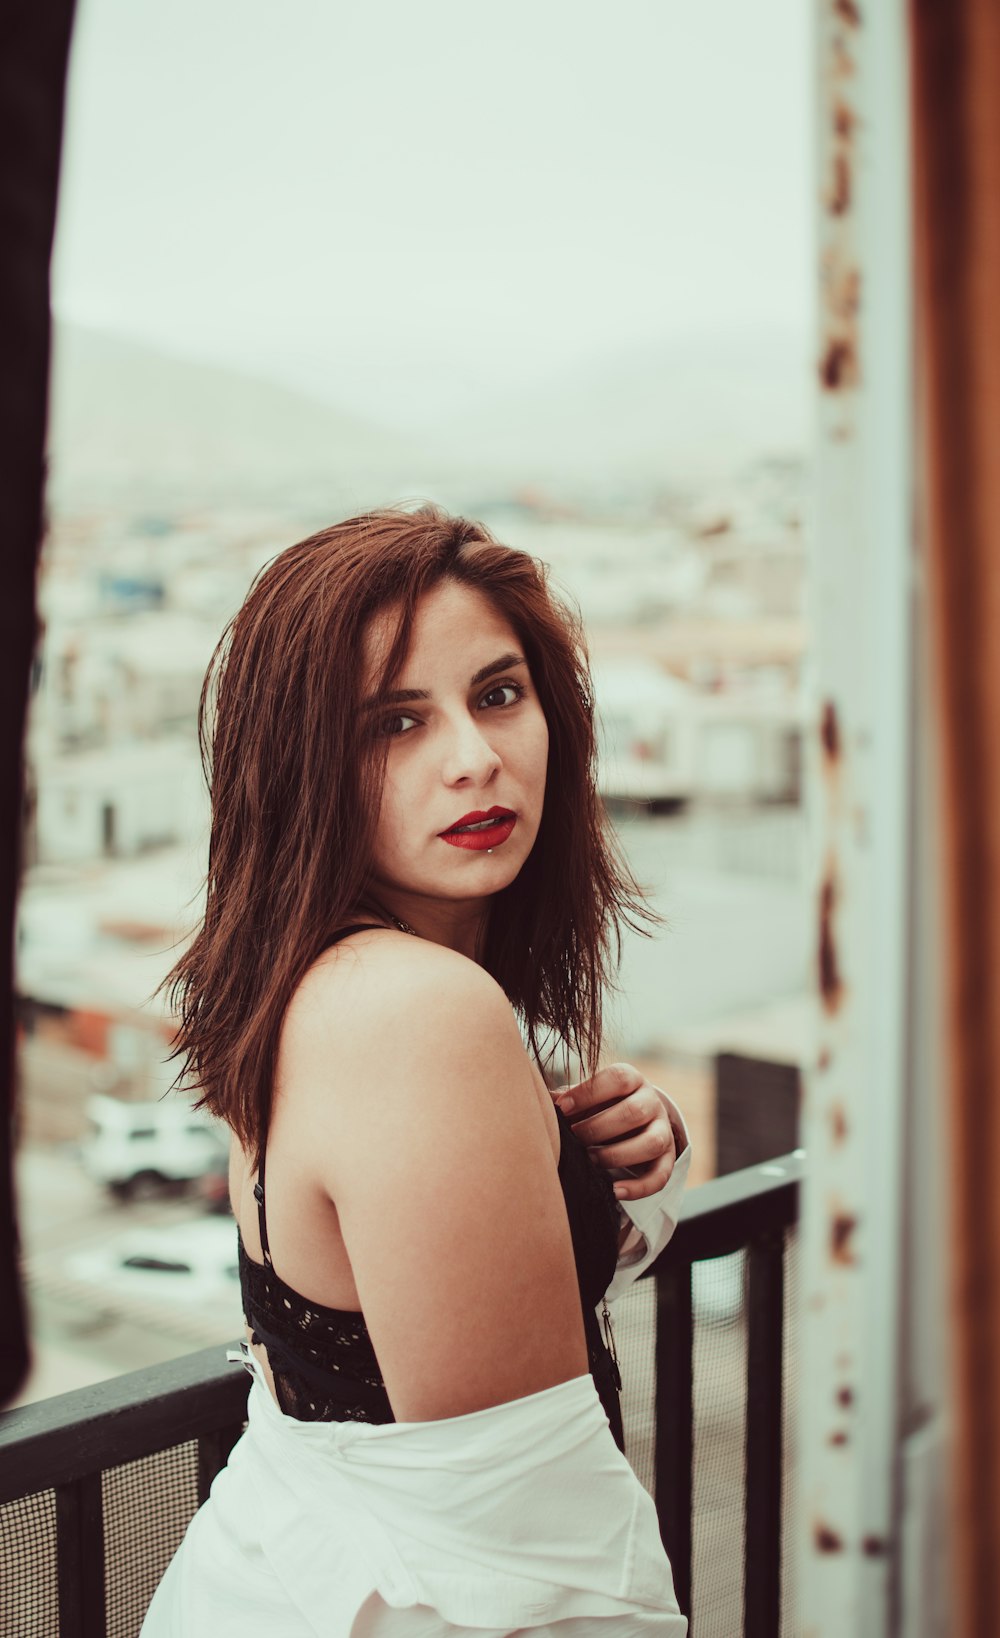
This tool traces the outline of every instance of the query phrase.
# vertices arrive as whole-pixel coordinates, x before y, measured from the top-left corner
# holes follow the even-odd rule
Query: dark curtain
[[[17,1265],[17,1237],[12,1182],[12,1148],[15,1114],[13,978],[13,935],[24,786],[22,757],[25,717],[36,632],[36,568],[43,523],[44,458],[50,345],[49,269],[56,207],[66,75],[75,0],[7,0],[0,12],[0,548],[4,573],[0,603],[0,889],[2,928],[0,943],[0,1057],[4,1082],[0,1191],[0,1405],[10,1398],[23,1380],[28,1360],[24,1306]]]
[[[956,1595],[952,1631],[963,1638],[1000,1632],[1000,7],[995,0],[911,0],[921,429],[921,513],[926,522],[942,765],[941,830],[944,846],[945,996],[951,1166],[951,1309],[942,1319],[952,1341],[954,1391],[953,1538]]]

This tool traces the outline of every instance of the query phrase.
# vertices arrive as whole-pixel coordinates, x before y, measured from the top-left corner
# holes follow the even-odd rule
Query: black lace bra
[[[335,1309],[311,1301],[285,1283],[273,1268],[266,1226],[265,1175],[266,1143],[262,1148],[255,1188],[263,1263],[252,1261],[238,1237],[238,1257],[243,1309],[254,1343],[266,1347],[279,1405],[286,1414],[303,1421],[358,1421],[382,1424],[395,1420],[362,1312]],[[559,1177],[571,1233],[591,1373],[617,1443],[624,1448],[619,1397],[621,1382],[615,1357],[606,1345],[597,1311],[616,1269],[620,1218],[611,1180],[590,1161],[582,1144],[573,1138],[568,1119],[556,1108],[560,1131]],[[355,931],[369,930],[350,926],[329,938],[328,946]],[[612,1335],[604,1309],[605,1335]]]

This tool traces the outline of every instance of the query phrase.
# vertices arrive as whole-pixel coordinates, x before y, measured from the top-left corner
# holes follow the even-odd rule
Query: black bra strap
[[[257,1203],[260,1241],[264,1263],[269,1267],[273,1266],[269,1246],[266,1223],[265,1188],[266,1132],[261,1144],[257,1179],[253,1192]],[[338,929],[328,936],[322,948],[325,950],[355,932],[373,930],[387,930],[383,924],[351,924]]]
[[[271,1267],[271,1258],[269,1248],[266,1223],[264,1183],[266,1152],[266,1137],[261,1144],[260,1156],[257,1179],[253,1191],[257,1203],[258,1213],[259,1232],[263,1261],[267,1266]]]

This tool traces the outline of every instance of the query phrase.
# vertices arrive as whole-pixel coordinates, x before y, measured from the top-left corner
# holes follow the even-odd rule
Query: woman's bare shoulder
[[[283,1027],[279,1071],[279,1093],[299,1087],[351,1088],[361,1072],[367,1078],[400,1067],[401,1052],[411,1072],[423,1062],[445,1058],[460,1072],[468,1058],[480,1063],[485,1049],[526,1059],[513,1011],[501,987],[478,964],[451,949],[409,935],[382,930],[359,933],[323,955],[304,976],[289,1006]]]
[[[390,1024],[402,1011],[411,1012],[431,995],[441,1004],[460,1005],[478,1001],[480,1005],[501,1005],[509,1012],[509,1004],[497,982],[475,962],[450,948],[390,929],[362,930],[325,952],[315,962],[299,984],[286,1015],[298,1029],[322,1028],[322,1019],[341,1014],[378,1016]]]

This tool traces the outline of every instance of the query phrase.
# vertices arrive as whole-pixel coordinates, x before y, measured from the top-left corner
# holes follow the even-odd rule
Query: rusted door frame
[[[926,802],[928,759],[914,755],[929,729],[926,679],[915,671],[923,613],[919,542],[914,513],[915,470],[909,53],[905,0],[816,0],[814,32],[817,136],[818,361],[811,538],[812,692],[816,717],[806,762],[817,1005],[816,1055],[804,1074],[803,1137],[809,1160],[803,1193],[797,1629],[810,1638],[874,1638],[936,1631],[930,1617],[913,1627],[912,1572],[902,1544],[923,1539],[905,1484],[915,1388],[906,1370],[916,1306],[926,1312],[911,1244],[915,1201],[941,1221],[942,1202],[934,1175],[916,1176],[927,1159],[927,1135],[912,1143],[914,1123],[924,1121],[933,1076],[916,1073],[917,1050],[932,1034],[916,996],[933,997],[933,975],[916,961],[916,936],[927,937],[926,886],[914,864],[934,853]]]

